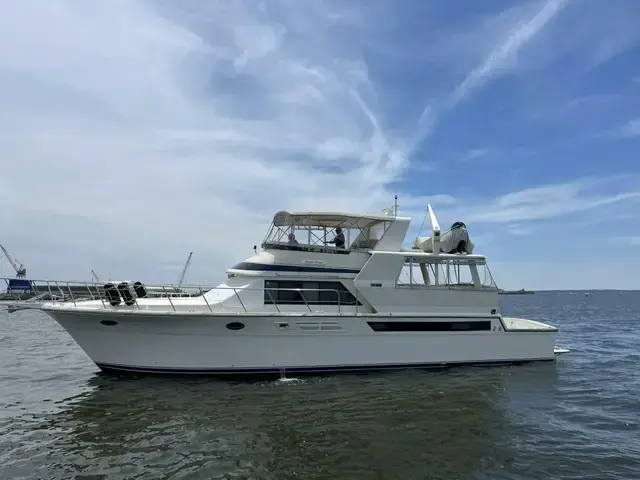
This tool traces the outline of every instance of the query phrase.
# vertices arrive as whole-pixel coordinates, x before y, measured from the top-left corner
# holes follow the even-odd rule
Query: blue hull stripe
[[[232,267],[232,269],[242,270],[261,271],[291,272],[332,273],[360,274],[360,269],[351,269],[322,267],[314,267],[290,265],[263,264],[247,262],[241,262]]]
[[[142,367],[99,363],[95,363],[104,372],[121,373],[142,373],[188,375],[251,375],[280,374],[283,370],[287,373],[309,373],[356,372],[413,369],[430,369],[472,365],[477,366],[510,365],[541,361],[552,361],[556,358],[531,358],[533,359],[503,360],[465,362],[399,364],[357,365],[319,366],[271,367],[260,367],[214,368],[210,369],[194,368],[176,368]]]

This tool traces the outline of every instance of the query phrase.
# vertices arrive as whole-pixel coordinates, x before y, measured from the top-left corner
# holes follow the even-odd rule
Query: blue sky
[[[27,266],[31,278],[89,278],[92,267],[102,276],[160,281],[176,280],[189,251],[195,252],[187,281],[214,283],[223,278],[225,269],[251,254],[252,245],[261,242],[274,211],[308,209],[379,213],[398,193],[401,213],[414,217],[413,236],[424,215],[424,205],[431,201],[443,226],[459,219],[466,222],[479,251],[487,255],[498,285],[507,288],[640,288],[640,161],[640,3],[634,0],[514,1],[254,1],[216,2],[126,1],[96,2],[27,0],[6,5],[0,21],[0,241]],[[2,259],[0,273],[10,276],[11,268]]]

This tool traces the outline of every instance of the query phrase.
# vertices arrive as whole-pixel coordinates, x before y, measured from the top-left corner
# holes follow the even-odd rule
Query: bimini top
[[[353,214],[336,212],[295,212],[279,211],[274,216],[273,225],[278,227],[287,226],[309,226],[333,228],[348,225],[354,228],[363,229],[382,222],[393,222],[401,217],[389,216],[357,215]]]
[[[263,248],[273,248],[293,250],[307,250],[316,252],[339,253],[345,254],[355,250],[391,249],[396,250],[401,247],[410,219],[388,215],[362,215],[338,212],[294,212],[280,211],[275,214],[270,228],[262,244]]]

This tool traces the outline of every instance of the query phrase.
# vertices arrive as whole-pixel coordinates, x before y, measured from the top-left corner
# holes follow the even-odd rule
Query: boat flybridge
[[[456,222],[450,231],[442,233],[433,209],[427,206],[432,235],[417,238],[411,248],[402,248],[411,218],[387,214],[378,216],[320,212],[277,212],[259,251],[228,270],[226,282],[212,288],[197,287],[194,296],[153,298],[146,294],[149,287],[138,282],[104,285],[99,299],[46,303],[41,309],[57,321],[101,369],[108,371],[210,374],[233,373],[321,372],[344,370],[367,370],[441,366],[451,364],[493,364],[555,359],[555,355],[568,351],[555,346],[557,328],[532,320],[502,317],[499,310],[499,293],[483,255],[473,253],[474,245],[463,222]]]

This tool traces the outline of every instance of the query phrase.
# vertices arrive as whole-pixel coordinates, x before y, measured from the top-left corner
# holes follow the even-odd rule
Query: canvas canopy
[[[297,226],[320,227],[334,228],[339,226],[363,229],[381,222],[393,221],[396,217],[388,216],[366,216],[335,212],[292,212],[280,211],[275,214],[273,221],[274,226],[280,227],[285,226]]]

